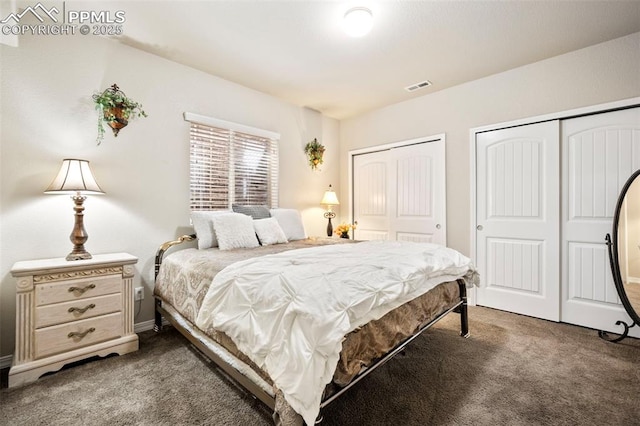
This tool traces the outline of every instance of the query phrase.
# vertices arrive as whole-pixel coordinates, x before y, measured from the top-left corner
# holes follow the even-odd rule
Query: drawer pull
[[[73,286],[68,289],[69,292],[73,292],[76,291],[81,294],[82,294],[87,291],[96,287],[97,286],[93,283],[81,288]]]
[[[91,333],[95,331],[95,329],[96,328],[92,327],[87,330],[83,332],[71,332],[68,334],[68,338],[72,338],[77,337],[80,339],[84,338],[88,333]]]
[[[81,314],[85,313],[87,310],[95,308],[95,304],[91,304],[84,307],[85,308],[70,307],[68,310],[69,313],[77,312]]]

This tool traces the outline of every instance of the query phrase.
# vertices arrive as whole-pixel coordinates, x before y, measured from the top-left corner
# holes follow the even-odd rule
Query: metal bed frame
[[[213,362],[223,371],[258,399],[268,406],[271,410],[275,412],[275,397],[267,392],[261,387],[248,378],[233,366],[228,363],[202,341],[204,333],[197,337],[183,324],[185,320],[177,313],[170,312],[162,306],[162,300],[155,296],[155,320],[154,331],[159,332],[162,328],[162,317],[166,318],[170,324],[180,332],[192,344]],[[382,357],[373,362],[370,366],[366,367],[355,376],[350,383],[328,397],[323,397],[320,407],[320,413],[316,424],[322,421],[322,409],[334,401],[357,383],[390,360],[425,331],[451,312],[459,313],[461,320],[461,330],[460,334],[464,339],[469,337],[466,284],[463,279],[456,279],[459,289],[460,299],[455,305],[441,313],[419,329],[416,333],[407,338]],[[164,255],[171,247],[196,239],[196,234],[182,235],[177,240],[166,242],[160,246],[156,254],[154,283],[157,278]],[[213,344],[218,345],[212,340]]]

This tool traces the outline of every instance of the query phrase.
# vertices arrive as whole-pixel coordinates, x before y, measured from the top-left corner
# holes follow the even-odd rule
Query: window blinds
[[[278,207],[278,148],[276,139],[238,131],[227,128],[215,127],[191,121],[190,130],[190,210],[213,210],[230,209],[232,204],[249,205],[266,205],[270,207]]]

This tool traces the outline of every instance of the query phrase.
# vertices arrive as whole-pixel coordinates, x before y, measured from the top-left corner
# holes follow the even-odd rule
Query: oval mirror
[[[607,243],[609,247],[610,263],[614,282],[620,299],[626,311],[633,321],[631,325],[623,321],[617,321],[615,325],[621,325],[625,328],[623,334],[614,339],[608,338],[606,333],[600,332],[601,337],[614,342],[620,341],[626,337],[630,328],[640,324],[640,192],[640,170],[636,170],[629,178],[622,189],[619,195],[614,216],[612,238],[607,234]]]

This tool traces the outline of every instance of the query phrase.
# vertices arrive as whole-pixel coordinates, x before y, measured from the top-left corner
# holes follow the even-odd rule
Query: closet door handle
[[[483,226],[482,225],[478,225],[477,228],[478,231],[482,231],[483,230]]]
[[[440,224],[436,224],[435,228],[436,226],[436,229],[441,229],[441,225]]]

